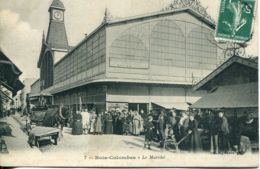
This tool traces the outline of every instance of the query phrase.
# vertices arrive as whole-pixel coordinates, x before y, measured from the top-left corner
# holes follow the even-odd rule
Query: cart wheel
[[[35,145],[39,148],[40,147],[38,139],[35,139]]]
[[[179,152],[178,144],[174,146],[176,147],[176,152]]]
[[[54,145],[58,145],[57,138],[55,138],[54,141]]]

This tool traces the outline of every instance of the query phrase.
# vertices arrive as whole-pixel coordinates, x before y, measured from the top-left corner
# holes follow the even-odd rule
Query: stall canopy
[[[250,83],[231,85],[221,86],[215,89],[215,91],[205,96],[196,102],[190,107],[193,108],[208,109],[229,108],[254,108],[258,107],[258,83],[256,82],[252,82],[254,83]]]
[[[176,102],[170,103],[166,102],[168,103],[164,103],[160,102],[162,103],[156,103],[158,102],[155,103],[153,102],[154,105],[167,109],[174,109],[172,108],[179,110],[188,110],[189,106],[188,103],[184,102]]]
[[[18,68],[0,49],[0,85],[4,86],[4,87],[10,91],[12,91],[13,95],[17,95],[16,94],[19,90],[23,89],[24,85],[23,84],[19,79],[19,77],[22,73]]]

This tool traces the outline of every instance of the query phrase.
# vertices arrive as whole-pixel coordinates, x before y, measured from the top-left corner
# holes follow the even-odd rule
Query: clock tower
[[[37,66],[40,70],[40,86],[41,90],[44,90],[50,87],[55,83],[54,70],[54,65],[59,61],[69,52],[70,48],[68,42],[65,26],[64,16],[65,8],[63,3],[59,0],[53,0],[49,8],[49,24],[48,31],[46,39],[45,40],[45,35],[43,34],[41,51],[40,54]]]
[[[50,7],[49,6],[50,19],[51,21],[64,22],[64,13],[65,9],[63,3],[59,0],[53,0],[53,1]]]
[[[54,53],[54,63],[58,62],[68,51],[69,50],[69,46],[66,31],[64,17],[65,8],[63,2],[62,4],[61,0],[53,0],[53,1],[49,8],[49,14],[50,18],[49,21],[49,25],[47,37],[46,42],[49,47]]]

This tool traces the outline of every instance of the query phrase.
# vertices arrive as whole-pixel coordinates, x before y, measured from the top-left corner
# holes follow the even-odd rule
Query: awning
[[[43,96],[46,97],[48,97],[53,96],[51,94],[47,93],[32,93],[34,94],[30,94],[29,98],[30,96],[30,98]]]
[[[174,109],[172,108],[179,110],[188,110],[189,106],[188,103],[184,102],[170,102],[172,103],[166,102],[168,103],[163,102],[157,103],[159,102],[154,103],[154,102],[152,103],[158,106],[162,107],[166,109]]]
[[[247,83],[245,84],[229,85],[225,86],[221,86],[217,88],[214,92],[207,95],[203,97],[191,106],[191,108],[211,109],[228,108],[254,108],[258,107],[258,83]]]
[[[38,98],[37,97],[34,97],[30,98],[30,101],[38,100]]]
[[[4,95],[5,98],[11,99],[9,100],[13,101],[13,99],[3,91],[1,89],[0,92],[1,97],[0,97],[1,99]]]
[[[14,97],[18,91],[24,88],[24,84],[19,80],[19,77],[22,73],[19,69],[0,49],[0,85],[4,86],[4,87],[10,91],[12,91],[13,95]]]

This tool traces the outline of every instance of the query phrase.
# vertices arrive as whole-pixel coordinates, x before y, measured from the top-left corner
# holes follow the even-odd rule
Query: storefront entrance
[[[131,110],[141,112],[139,111],[144,110],[145,113],[148,113],[148,104],[146,103],[130,103],[129,102],[128,107],[129,112]]]

